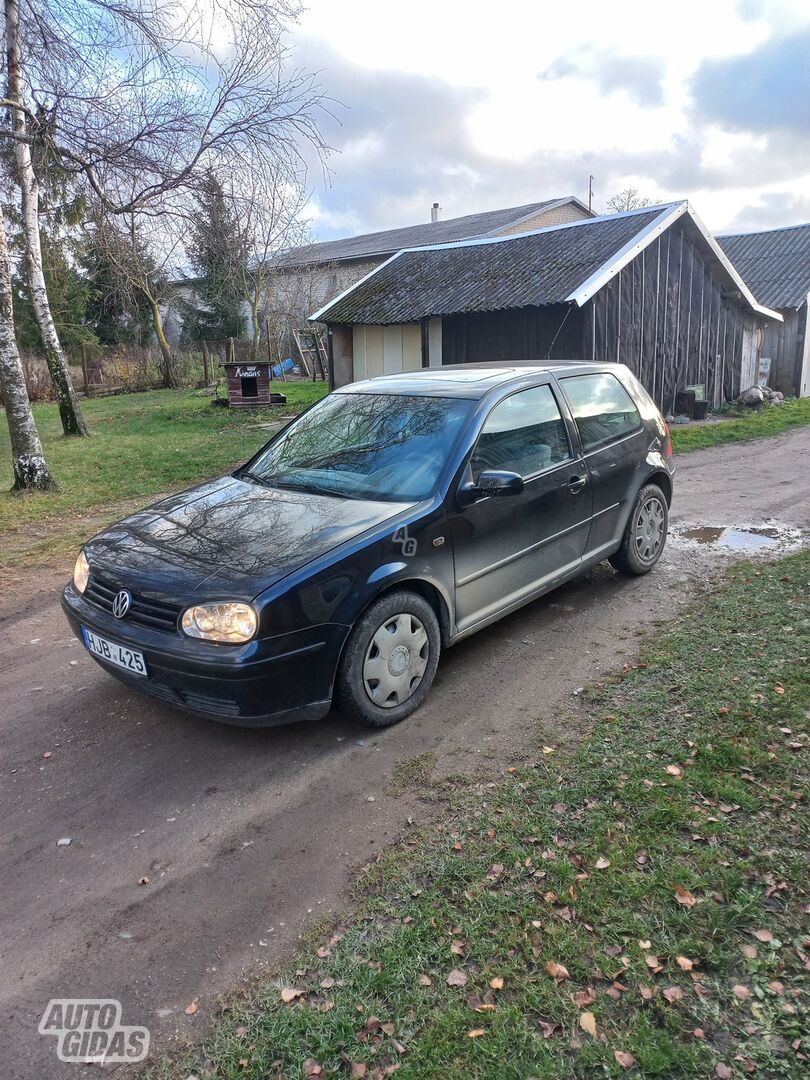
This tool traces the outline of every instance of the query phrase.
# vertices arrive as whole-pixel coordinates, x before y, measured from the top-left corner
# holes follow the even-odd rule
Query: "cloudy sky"
[[[658,202],[687,197],[712,230],[750,230],[810,221],[810,2],[806,0],[683,0],[665,5],[655,0],[580,0],[576,5],[542,0],[404,0],[305,0],[309,7],[294,35],[297,62],[320,72],[323,85],[334,100],[335,119],[325,119],[323,132],[334,149],[329,182],[313,171],[312,226],[318,240],[427,221],[431,203],[439,201],[447,217],[571,194],[587,199],[588,175],[594,174],[594,208],[601,213],[609,196],[630,185]]]

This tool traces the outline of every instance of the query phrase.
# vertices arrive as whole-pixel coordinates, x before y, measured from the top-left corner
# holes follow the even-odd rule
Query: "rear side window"
[[[641,422],[639,411],[630,396],[615,376],[606,373],[571,377],[561,380],[580,434],[585,452],[596,450],[639,429]]]
[[[512,394],[493,408],[483,427],[471,459],[472,474],[475,480],[484,469],[496,469],[512,471],[527,477],[570,458],[571,454],[566,430],[555,398],[549,386],[543,385]]]

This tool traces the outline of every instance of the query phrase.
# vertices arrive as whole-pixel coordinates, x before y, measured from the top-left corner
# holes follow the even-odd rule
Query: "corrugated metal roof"
[[[509,208],[491,211],[444,220],[309,245],[291,250],[278,258],[277,265],[286,268],[314,265],[349,259],[392,254],[405,248],[484,236],[503,229],[543,210],[574,201],[587,213],[585,206],[573,196],[566,196]]]
[[[804,302],[810,289],[810,223],[803,225],[753,233],[716,236],[717,240],[759,302],[773,308],[797,308]]]
[[[546,305],[566,301],[579,287],[671,208],[661,206],[647,210],[589,220],[509,237],[402,251],[316,314],[331,323],[395,324],[455,313]]]

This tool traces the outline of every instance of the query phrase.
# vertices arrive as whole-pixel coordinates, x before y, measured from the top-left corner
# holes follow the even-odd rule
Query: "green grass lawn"
[[[500,777],[426,779],[434,762],[411,771],[426,797],[444,799],[441,821],[383,854],[358,883],[358,911],[341,925],[324,929],[280,976],[229,1000],[201,1046],[157,1067],[151,1075],[180,1080],[191,1075],[222,1080],[390,1075],[417,1080],[541,1080],[627,1076],[680,1078],[739,1077],[797,1078],[808,1076],[808,821],[806,807],[810,706],[810,552],[770,564],[740,564],[720,587],[698,600],[690,615],[649,641],[640,662],[573,700],[570,730],[585,733],[572,748],[544,744],[540,717],[533,759],[518,761]]]
[[[325,393],[325,383],[299,382],[284,385],[289,403],[266,410],[236,410],[211,408],[209,391],[155,391],[84,401],[81,405],[92,431],[90,439],[67,439],[62,436],[56,406],[48,404],[33,407],[48,464],[61,490],[56,494],[9,494],[12,478],[7,428],[3,417],[0,432],[0,569],[21,565],[31,566],[71,548],[87,533],[81,517],[126,502],[142,504],[159,493],[226,472],[256,451],[271,435],[256,426],[282,415],[298,412]]]
[[[691,427],[672,426],[671,430],[673,449],[677,453],[735,442],[746,441],[765,436],[772,436],[794,427],[810,424],[810,398],[787,400],[780,404],[767,407],[760,412],[750,411],[721,422]]]

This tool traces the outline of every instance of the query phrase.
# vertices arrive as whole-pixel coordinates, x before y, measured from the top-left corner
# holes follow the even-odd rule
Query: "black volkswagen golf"
[[[613,364],[554,363],[458,366],[381,377],[338,389],[297,418],[233,474],[164,499],[93,538],[80,553],[62,601],[70,626],[102,668],[134,687],[179,706],[234,724],[261,725],[325,716],[333,702],[343,711],[379,728],[398,722],[418,708],[431,686],[442,650],[607,558],[622,573],[644,574],[653,568],[663,551],[673,487],[669,430],[651,399],[627,368]]]

